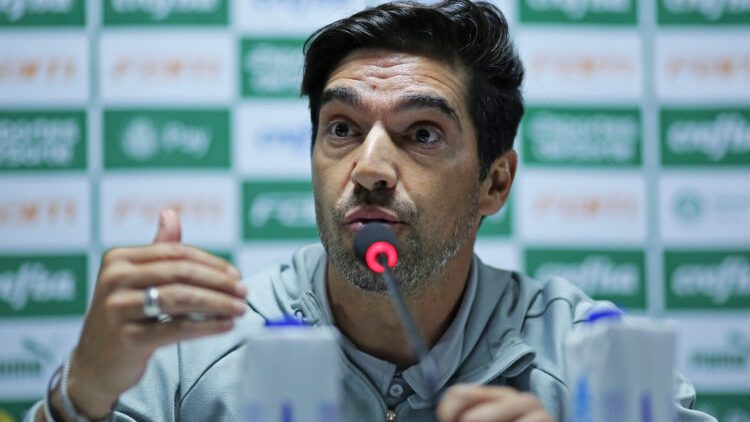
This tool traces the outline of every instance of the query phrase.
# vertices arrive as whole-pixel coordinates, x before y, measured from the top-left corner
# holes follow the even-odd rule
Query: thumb
[[[178,214],[172,209],[167,208],[161,211],[159,218],[159,224],[157,233],[153,243],[164,242],[181,242],[181,226]]]

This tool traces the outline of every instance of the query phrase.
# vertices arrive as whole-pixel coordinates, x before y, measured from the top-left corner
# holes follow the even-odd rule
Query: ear
[[[496,213],[503,207],[509,196],[514,179],[517,167],[517,155],[514,149],[510,149],[493,161],[489,168],[487,177],[481,182],[481,186],[478,210],[482,216],[488,216]]]

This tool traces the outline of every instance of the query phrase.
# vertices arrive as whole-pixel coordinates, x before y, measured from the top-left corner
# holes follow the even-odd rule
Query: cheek
[[[312,158],[312,177],[313,187],[318,201],[327,208],[333,207],[347,185],[349,181],[346,160],[334,159],[315,152]]]

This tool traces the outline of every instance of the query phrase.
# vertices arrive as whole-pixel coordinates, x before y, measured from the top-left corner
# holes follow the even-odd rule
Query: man
[[[569,283],[558,279],[545,284],[483,265],[472,253],[481,219],[500,210],[508,198],[518,162],[512,144],[524,107],[519,89],[524,70],[511,45],[505,20],[492,5],[451,0],[434,6],[396,4],[370,9],[321,29],[308,40],[302,89],[309,98],[313,126],[312,169],[317,220],[323,246],[315,245],[296,252],[290,265],[275,267],[243,283],[237,270],[217,257],[180,243],[180,224],[175,212],[163,211],[154,245],[110,250],[103,259],[96,290],[78,344],[61,376],[52,379],[47,414],[41,405],[34,410],[37,421],[52,417],[65,421],[78,414],[93,419],[111,416],[123,420],[237,420],[239,416],[235,394],[246,374],[241,373],[241,351],[266,320],[291,315],[312,324],[334,324],[342,334],[346,363],[344,421],[408,420],[475,421],[547,421],[563,419],[567,391],[561,367],[561,344],[568,331],[583,318],[594,302]],[[352,235],[371,221],[385,222],[403,245],[395,272],[412,311],[438,365],[438,394],[431,394],[381,280],[358,263],[352,251]],[[689,409],[694,393],[687,383],[679,383],[677,399],[681,420],[712,420]],[[207,319],[190,318],[195,313],[212,315]],[[227,335],[184,341],[223,332]],[[161,312],[171,318],[152,318]]]

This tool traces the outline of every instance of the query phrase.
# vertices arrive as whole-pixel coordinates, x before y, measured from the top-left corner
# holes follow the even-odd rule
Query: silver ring
[[[144,296],[143,311],[146,317],[151,318],[157,318],[163,314],[158,301],[159,296],[159,292],[157,288],[152,286],[144,290]]]

